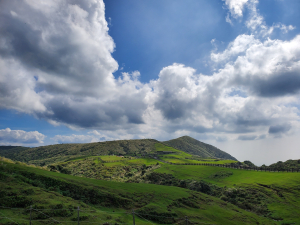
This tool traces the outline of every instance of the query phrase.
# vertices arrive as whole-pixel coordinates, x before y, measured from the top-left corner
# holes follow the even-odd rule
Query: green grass
[[[112,162],[102,163],[106,166],[109,167],[118,166],[135,165],[142,165],[144,164],[148,166],[149,165],[154,165],[158,163],[162,164],[161,163],[161,162],[157,160],[150,158],[135,158],[137,159],[132,159],[121,161],[116,162]]]
[[[163,166],[155,171],[156,172],[172,174],[176,177],[180,179],[205,180],[210,182],[215,183],[221,186],[231,186],[243,184],[250,184],[259,183],[267,185],[274,184],[299,185],[300,177],[300,173],[272,172],[264,172],[249,170],[234,169],[219,167],[210,166],[188,165],[175,165],[163,164]],[[209,178],[211,175],[223,170],[228,171],[232,171],[233,175],[218,181]]]
[[[191,163],[195,164],[200,163],[222,164],[226,164],[235,163],[238,161],[230,160],[221,160],[209,158],[204,159],[196,156],[191,155],[180,150],[175,149],[172,147],[167,146],[160,143],[157,143],[155,144],[156,152],[162,151],[166,151],[173,152],[175,153],[167,154],[163,154],[159,156],[159,158],[167,162],[174,163],[182,164],[185,163]]]
[[[176,155],[179,155],[183,157],[189,157],[193,156],[180,150],[176,149],[172,147],[167,146],[161,143],[156,143],[155,146],[155,150],[156,152],[161,151],[165,151],[176,152]]]
[[[78,156],[74,158],[71,158],[64,161],[66,162],[71,161],[75,161],[82,160],[88,158],[92,158],[95,156]]]
[[[223,158],[227,159],[236,160],[236,159],[227,153],[222,151],[219,149],[211,145],[204,143],[192,138],[187,136],[184,136],[179,138],[163,142],[163,143],[167,145],[183,151],[190,154],[197,155],[204,158]]]
[[[208,160],[200,160],[186,159],[180,156],[176,155],[166,155],[160,158],[167,162],[181,164],[187,163],[196,164],[206,163],[209,164],[227,164],[234,163],[237,161],[231,160],[214,160],[216,159]]]
[[[186,165],[175,165],[163,164],[160,168],[156,169],[155,172],[171,174],[177,178],[181,179],[201,180],[214,184],[220,187],[226,187],[228,191],[242,188],[244,190],[252,190],[253,193],[260,193],[265,199],[265,203],[270,212],[270,217],[276,220],[284,220],[284,224],[300,224],[300,173],[274,172],[264,172],[249,170],[234,169],[210,166]],[[231,175],[215,179],[213,175],[221,173],[223,171]],[[256,199],[255,195],[248,197]],[[242,191],[247,195],[248,195],[247,191]]]
[[[83,204],[84,199],[80,200],[75,200],[69,197],[64,196],[54,191],[49,191],[49,186],[54,185],[53,188],[62,188],[66,183],[71,189],[72,193],[81,190],[83,194],[87,194],[92,190],[97,191],[104,196],[110,196],[116,199],[123,199],[130,202],[129,210],[133,207],[138,213],[162,215],[177,215],[176,218],[187,216],[192,221],[219,224],[258,224],[277,224],[271,220],[257,216],[253,213],[240,209],[232,204],[223,202],[219,199],[200,193],[176,187],[163,186],[141,183],[119,183],[73,176],[43,170],[24,166],[7,163],[3,163],[0,167],[0,172],[7,174],[8,177],[2,177],[0,181],[1,187],[5,186],[12,188],[14,192],[16,189],[31,188],[33,185],[21,181],[28,179],[40,181],[41,185],[46,187],[32,187],[38,189],[42,192],[36,191],[33,197],[34,204],[44,204],[45,208],[49,208],[52,205],[61,202],[65,202],[64,204],[76,205],[81,204],[87,209],[94,208],[99,211],[105,207],[106,211],[113,210],[121,214],[126,208],[113,206],[119,204],[118,201],[103,202],[99,205],[93,205],[87,202]],[[89,222],[95,222],[102,218],[103,219],[108,214],[113,216],[108,220],[115,220],[117,216],[107,212],[100,215],[98,219],[89,218]],[[13,211],[0,209],[0,212],[8,216],[12,216]],[[137,219],[138,224],[147,224],[146,220]],[[14,217],[24,218],[23,214],[14,215]],[[129,219],[121,221],[130,223],[130,216],[127,215]],[[159,224],[160,222],[152,220],[153,224]],[[0,197],[0,205],[5,204]]]
[[[126,158],[118,156],[112,155],[106,155],[99,157],[104,161],[119,161],[127,159]]]
[[[47,223],[53,222],[55,220],[61,221],[69,221],[77,217],[77,207],[80,207],[80,216],[87,216],[89,222],[98,223],[105,221],[110,222],[115,221],[118,217],[127,222],[131,222],[129,215],[123,213],[126,211],[120,209],[114,213],[106,212],[100,208],[98,209],[94,207],[77,200],[64,196],[58,192],[46,190],[42,188],[33,186],[26,183],[21,183],[15,178],[4,182],[0,179],[1,190],[13,196],[16,194],[20,197],[22,196],[30,200],[33,208],[39,210],[32,210],[32,214],[33,224],[44,224],[48,222],[42,220],[51,220]],[[29,206],[26,207],[18,205],[16,206],[9,206],[15,209],[12,210],[3,208],[0,208],[0,217],[5,217],[12,218],[12,220],[8,219],[0,218],[0,224],[5,224],[14,221],[20,224],[23,224],[29,219]],[[53,216],[53,213],[58,213],[58,208],[67,212],[60,215]],[[0,206],[4,203],[0,200]],[[23,194],[27,189],[27,194]],[[6,198],[8,202],[11,198]],[[54,220],[50,219],[51,216]]]

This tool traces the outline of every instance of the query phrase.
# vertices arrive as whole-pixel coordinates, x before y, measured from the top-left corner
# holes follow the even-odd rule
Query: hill
[[[163,142],[163,143],[167,145],[185,152],[193,155],[197,155],[202,157],[205,158],[218,158],[229,159],[237,161],[237,159],[233,157],[229,154],[211,145],[202,142],[188,136],[184,136],[179,138]]]
[[[192,218],[198,218],[197,223],[224,224],[241,224],[272,224],[270,220],[277,224],[300,224],[299,214],[300,206],[300,174],[292,170],[283,172],[262,170],[258,171],[254,168],[248,167],[244,169],[229,168],[228,165],[236,164],[234,160],[213,159],[197,157],[158,142],[154,144],[154,150],[149,154],[133,156],[99,155],[92,156],[88,155],[82,156],[75,155],[68,159],[45,166],[43,171],[28,167],[24,167],[18,163],[13,168],[7,164],[1,164],[6,175],[0,174],[0,180],[8,174],[9,178],[0,184],[0,206],[10,199],[1,200],[1,193],[5,196],[11,196],[13,201],[15,193],[24,197],[22,188],[27,186],[21,182],[39,187],[46,185],[46,189],[40,190],[38,199],[45,192],[53,191],[77,201],[83,201],[89,207],[104,207],[128,210],[121,202],[125,199],[133,199],[138,202],[154,190],[160,200],[148,199],[146,208],[130,203],[130,207],[134,207],[138,212],[146,214],[150,211],[153,215],[170,217],[167,213],[173,213],[171,206],[166,207],[164,202],[169,200],[169,195],[158,192],[160,188],[173,194],[178,195],[177,189],[167,189],[172,188],[184,189],[188,193],[197,193],[202,196],[211,196],[212,198],[206,199],[218,211],[218,204],[226,208],[233,204],[240,210],[246,210],[251,214],[245,215],[240,211],[240,215],[246,218],[247,223],[232,217],[232,221],[224,220],[223,215],[215,214],[207,206],[199,208],[207,211],[205,216],[199,211],[192,209],[199,204],[207,204],[200,201],[181,200],[171,203],[180,206],[175,215],[187,215]],[[90,204],[93,198],[85,193],[90,193],[94,196],[95,185],[89,185],[94,190],[86,189],[76,194],[66,187],[77,190],[82,189],[73,186],[73,181],[80,185],[91,184],[95,182],[100,185],[101,194],[110,198],[102,198],[101,203]],[[58,181],[49,180],[49,176],[43,177],[40,173],[50,175],[56,179],[64,177],[65,181],[72,181],[70,184],[61,187]],[[7,184],[14,190],[17,186],[16,192],[1,192],[2,187]],[[266,218],[265,223],[258,219],[255,223],[250,219],[253,213],[261,218]],[[42,205],[45,209],[58,206],[53,205],[49,199],[49,203]],[[201,218],[206,217],[209,213],[212,217],[203,221]],[[21,173],[14,169],[19,167],[23,168]],[[138,187],[145,188],[145,192],[141,193]],[[113,187],[117,188],[121,192],[114,192]],[[150,217],[152,222],[157,221],[154,217]],[[130,194],[123,190],[130,189]],[[60,202],[64,201],[55,199],[54,202]],[[30,170],[30,175],[24,175]],[[152,184],[161,186],[146,186]],[[71,199],[65,200],[71,204]],[[168,221],[159,221],[160,224]],[[179,221],[175,220],[172,224]],[[38,208],[42,206],[37,204]],[[138,200],[135,196],[139,196]]]
[[[165,142],[160,142],[156,140],[152,139],[124,140],[78,144],[60,144],[36,147],[34,148],[15,146],[0,146],[0,156],[12,159],[13,160],[41,166],[62,162],[82,157],[105,155],[115,155],[138,156],[143,156],[155,153],[156,155],[156,149],[155,145],[158,143],[165,144],[181,151],[182,151],[182,161],[183,157],[191,159],[196,157],[192,155],[198,155],[204,158],[221,158],[235,160],[235,158],[213,146],[201,142],[186,136]],[[184,152],[191,155],[185,155]],[[173,149],[172,151],[177,151]]]
[[[0,155],[5,157],[7,158],[14,159],[17,155],[26,150],[30,149],[29,147],[15,146],[0,146]]]
[[[78,218],[84,224],[94,223],[103,224],[132,224],[132,209],[136,210],[135,211],[136,224],[186,224],[186,217],[193,224],[278,224],[271,219],[259,216],[254,213],[241,209],[230,203],[202,193],[177,187],[142,183],[122,183],[78,177],[64,174],[47,171],[19,164],[10,163],[4,160],[0,164],[0,184],[1,188],[0,193],[0,224],[28,224],[30,211],[32,211],[32,216],[33,224],[54,224],[73,221],[77,223]],[[77,212],[77,206],[81,208]]]
[[[81,144],[60,144],[44,146],[37,147],[33,148],[29,148],[13,146],[0,146],[0,155],[4,157],[9,158],[15,161],[19,161],[42,166],[57,162],[65,161],[82,156],[113,155],[111,154],[120,155],[128,155],[147,154],[155,150],[155,143],[158,143],[158,141],[153,139],[141,139],[139,140],[126,140],[112,141],[91,143]]]
[[[272,164],[268,166],[264,166],[267,168],[269,168],[273,170],[283,171],[284,170],[296,170],[300,169],[300,159],[296,160],[288,160],[285,162],[279,161],[276,163]]]

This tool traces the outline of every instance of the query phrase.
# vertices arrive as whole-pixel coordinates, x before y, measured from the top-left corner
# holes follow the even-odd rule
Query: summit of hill
[[[237,161],[238,160],[229,154],[211,145],[204,143],[193,138],[188,136],[183,136],[178,138],[163,142],[165,144],[172,147],[190,154],[200,156],[204,158],[219,158],[226,159],[235,160]]]

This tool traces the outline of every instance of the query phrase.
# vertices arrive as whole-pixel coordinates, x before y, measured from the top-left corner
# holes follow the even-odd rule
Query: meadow
[[[124,141],[105,143],[70,145],[68,150],[67,145],[44,147],[41,154],[35,157],[33,149],[16,148],[11,157],[21,158],[15,155],[20,151],[24,154],[29,151],[28,162],[32,162],[43,167],[30,166],[21,162],[16,162],[2,158],[0,166],[0,184],[2,192],[0,190],[0,206],[23,208],[17,215],[17,219],[28,219],[28,210],[31,204],[38,210],[59,210],[59,215],[54,213],[52,217],[60,221],[75,221],[77,205],[82,209],[82,220],[104,224],[104,221],[114,224],[132,223],[132,208],[137,213],[136,224],[186,224],[185,215],[192,224],[300,224],[300,173],[292,172],[272,172],[258,171],[251,169],[251,162],[239,162],[232,159],[224,159],[194,155],[153,140]],[[9,209],[0,209],[0,215],[8,217],[13,216],[13,211]],[[278,163],[283,169],[285,165],[296,167],[300,162],[289,161],[288,163]],[[48,218],[35,211],[35,220]],[[228,168],[224,165],[239,165],[245,169]],[[9,220],[1,218],[0,223],[10,224]],[[111,149],[117,148],[116,153]],[[55,149],[53,154],[50,149]],[[8,154],[7,148],[4,153]]]
[[[2,193],[0,199],[1,206],[12,208],[25,208],[16,215],[13,210],[0,208],[0,213],[6,217],[10,217],[20,222],[24,219],[28,219],[28,210],[30,205],[33,205],[35,212],[35,220],[43,220],[50,219],[39,216],[38,210],[55,209],[59,209],[61,213],[60,215],[51,214],[51,210],[47,212],[51,217],[52,220],[65,221],[76,219],[76,207],[80,206],[84,220],[91,222],[109,221],[114,224],[125,223],[131,223],[130,211],[134,208],[137,214],[137,224],[147,224],[176,223],[186,216],[196,224],[206,223],[223,224],[277,224],[267,218],[262,218],[253,213],[241,209],[231,204],[214,197],[181,188],[141,183],[125,183],[106,181],[73,176],[10,163],[2,162],[0,166],[1,179],[0,181]],[[9,224],[9,219],[0,218],[1,224]],[[38,221],[33,224],[42,224],[44,222]],[[152,220],[150,223],[145,219]],[[22,202],[17,200],[22,198]]]

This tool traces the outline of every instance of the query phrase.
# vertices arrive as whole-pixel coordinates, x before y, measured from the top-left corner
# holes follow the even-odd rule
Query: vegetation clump
[[[221,170],[223,171],[219,171],[215,173],[210,176],[211,179],[216,179],[218,180],[223,178],[228,177],[234,174],[233,173],[232,171]]]

